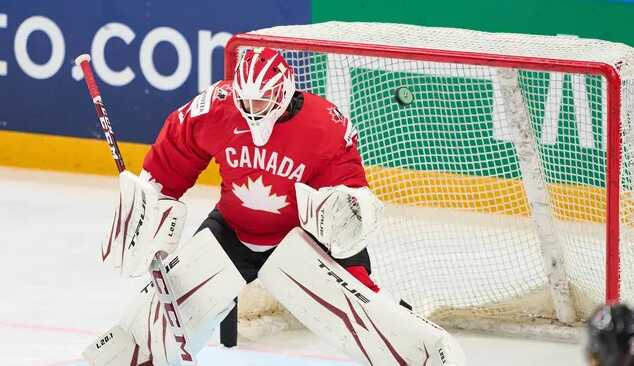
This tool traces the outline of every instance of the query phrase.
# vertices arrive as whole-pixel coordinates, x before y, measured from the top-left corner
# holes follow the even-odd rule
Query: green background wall
[[[312,22],[321,22],[331,20],[389,22],[434,26],[467,28],[485,31],[542,34],[548,35],[571,34],[589,38],[596,38],[626,43],[634,47],[634,29],[631,25],[634,20],[634,1],[630,0],[615,1],[599,0],[533,0],[523,1],[501,0],[458,0],[448,1],[438,0],[432,1],[392,0],[388,1],[368,0],[312,0]]]

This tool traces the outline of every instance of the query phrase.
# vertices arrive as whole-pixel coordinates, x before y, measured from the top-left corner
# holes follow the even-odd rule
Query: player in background
[[[634,314],[630,308],[623,304],[618,304],[614,305],[604,305],[598,308],[589,319],[587,326],[587,335],[586,354],[590,366],[634,366]]]
[[[371,267],[366,238],[376,229],[383,206],[369,189],[357,144],[357,131],[334,105],[317,95],[296,90],[292,69],[279,53],[269,48],[248,49],[238,64],[234,79],[217,82],[168,116],[158,137],[145,158],[141,175],[122,172],[120,201],[102,251],[102,259],[129,276],[142,276],[155,252],[172,253],[165,261],[173,280],[189,338],[169,339],[167,323],[178,322],[147,288],[121,322],[86,351],[84,355],[92,365],[169,365],[192,359],[185,349],[201,350],[212,331],[233,306],[233,299],[244,285],[256,279],[260,270],[280,242],[297,226],[311,234],[307,242],[317,242],[329,256],[318,261],[335,260],[348,274],[337,273],[329,263],[327,275],[338,278],[331,290],[338,297],[345,290],[363,300],[368,307],[380,302],[368,300],[380,289],[370,277]],[[213,158],[217,164],[221,175],[220,199],[189,244],[178,245],[186,210],[179,198],[191,187]],[[356,330],[345,319],[355,351],[370,362],[370,354],[380,347],[362,343]],[[417,343],[412,348],[419,354],[434,358],[446,365],[446,351],[437,344],[427,346]],[[381,342],[383,352],[397,352],[383,334],[375,331],[367,342]],[[324,273],[325,265],[317,269],[312,252],[306,259],[291,254],[289,261],[303,261],[317,272],[311,278]],[[350,302],[350,309],[361,326],[367,330],[357,311],[373,311],[354,307]],[[310,293],[314,297],[301,301],[312,302],[326,295]],[[354,280],[371,290],[363,295]],[[341,324],[341,313],[334,311],[337,327]],[[324,305],[325,317],[333,307]],[[281,281],[273,287],[290,287]],[[384,316],[388,322],[393,319],[387,311]],[[392,300],[388,306],[400,309]],[[349,273],[352,279],[341,282]],[[419,341],[410,336],[407,341]]]

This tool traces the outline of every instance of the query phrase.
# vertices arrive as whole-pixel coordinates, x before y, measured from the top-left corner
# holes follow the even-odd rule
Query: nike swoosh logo
[[[235,127],[233,133],[236,134],[236,135],[250,132],[250,130],[239,130],[236,128]]]

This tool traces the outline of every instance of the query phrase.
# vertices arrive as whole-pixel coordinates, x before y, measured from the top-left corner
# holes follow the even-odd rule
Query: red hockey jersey
[[[169,115],[157,139],[145,159],[143,167],[163,186],[162,193],[177,199],[195,183],[196,179],[213,158],[219,166],[221,178],[221,196],[217,208],[242,242],[257,245],[276,245],[294,227],[299,225],[294,184],[302,182],[316,189],[340,184],[352,187],[368,186],[356,144],[356,131],[332,103],[316,95],[305,93],[303,107],[288,120],[277,123],[267,144],[258,148],[253,144],[247,124],[232,101],[231,81],[221,81],[211,86],[185,105]]]

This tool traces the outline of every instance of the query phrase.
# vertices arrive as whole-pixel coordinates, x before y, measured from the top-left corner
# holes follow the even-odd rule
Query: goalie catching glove
[[[316,239],[326,247],[334,258],[347,258],[358,253],[366,247],[365,239],[378,227],[379,218],[384,206],[367,187],[353,188],[342,185],[331,187],[324,187],[316,190],[309,186],[301,183],[295,183],[297,204],[300,223],[303,229],[314,235]]]
[[[152,177],[146,172],[142,172],[141,176],[137,176],[128,171],[120,173],[120,196],[119,203],[115,211],[113,222],[102,245],[101,255],[102,261],[110,264],[123,275],[136,277],[147,273],[151,261],[157,252],[172,253],[175,249],[181,236],[186,216],[186,207],[184,203],[161,194],[159,185],[150,181]]]

